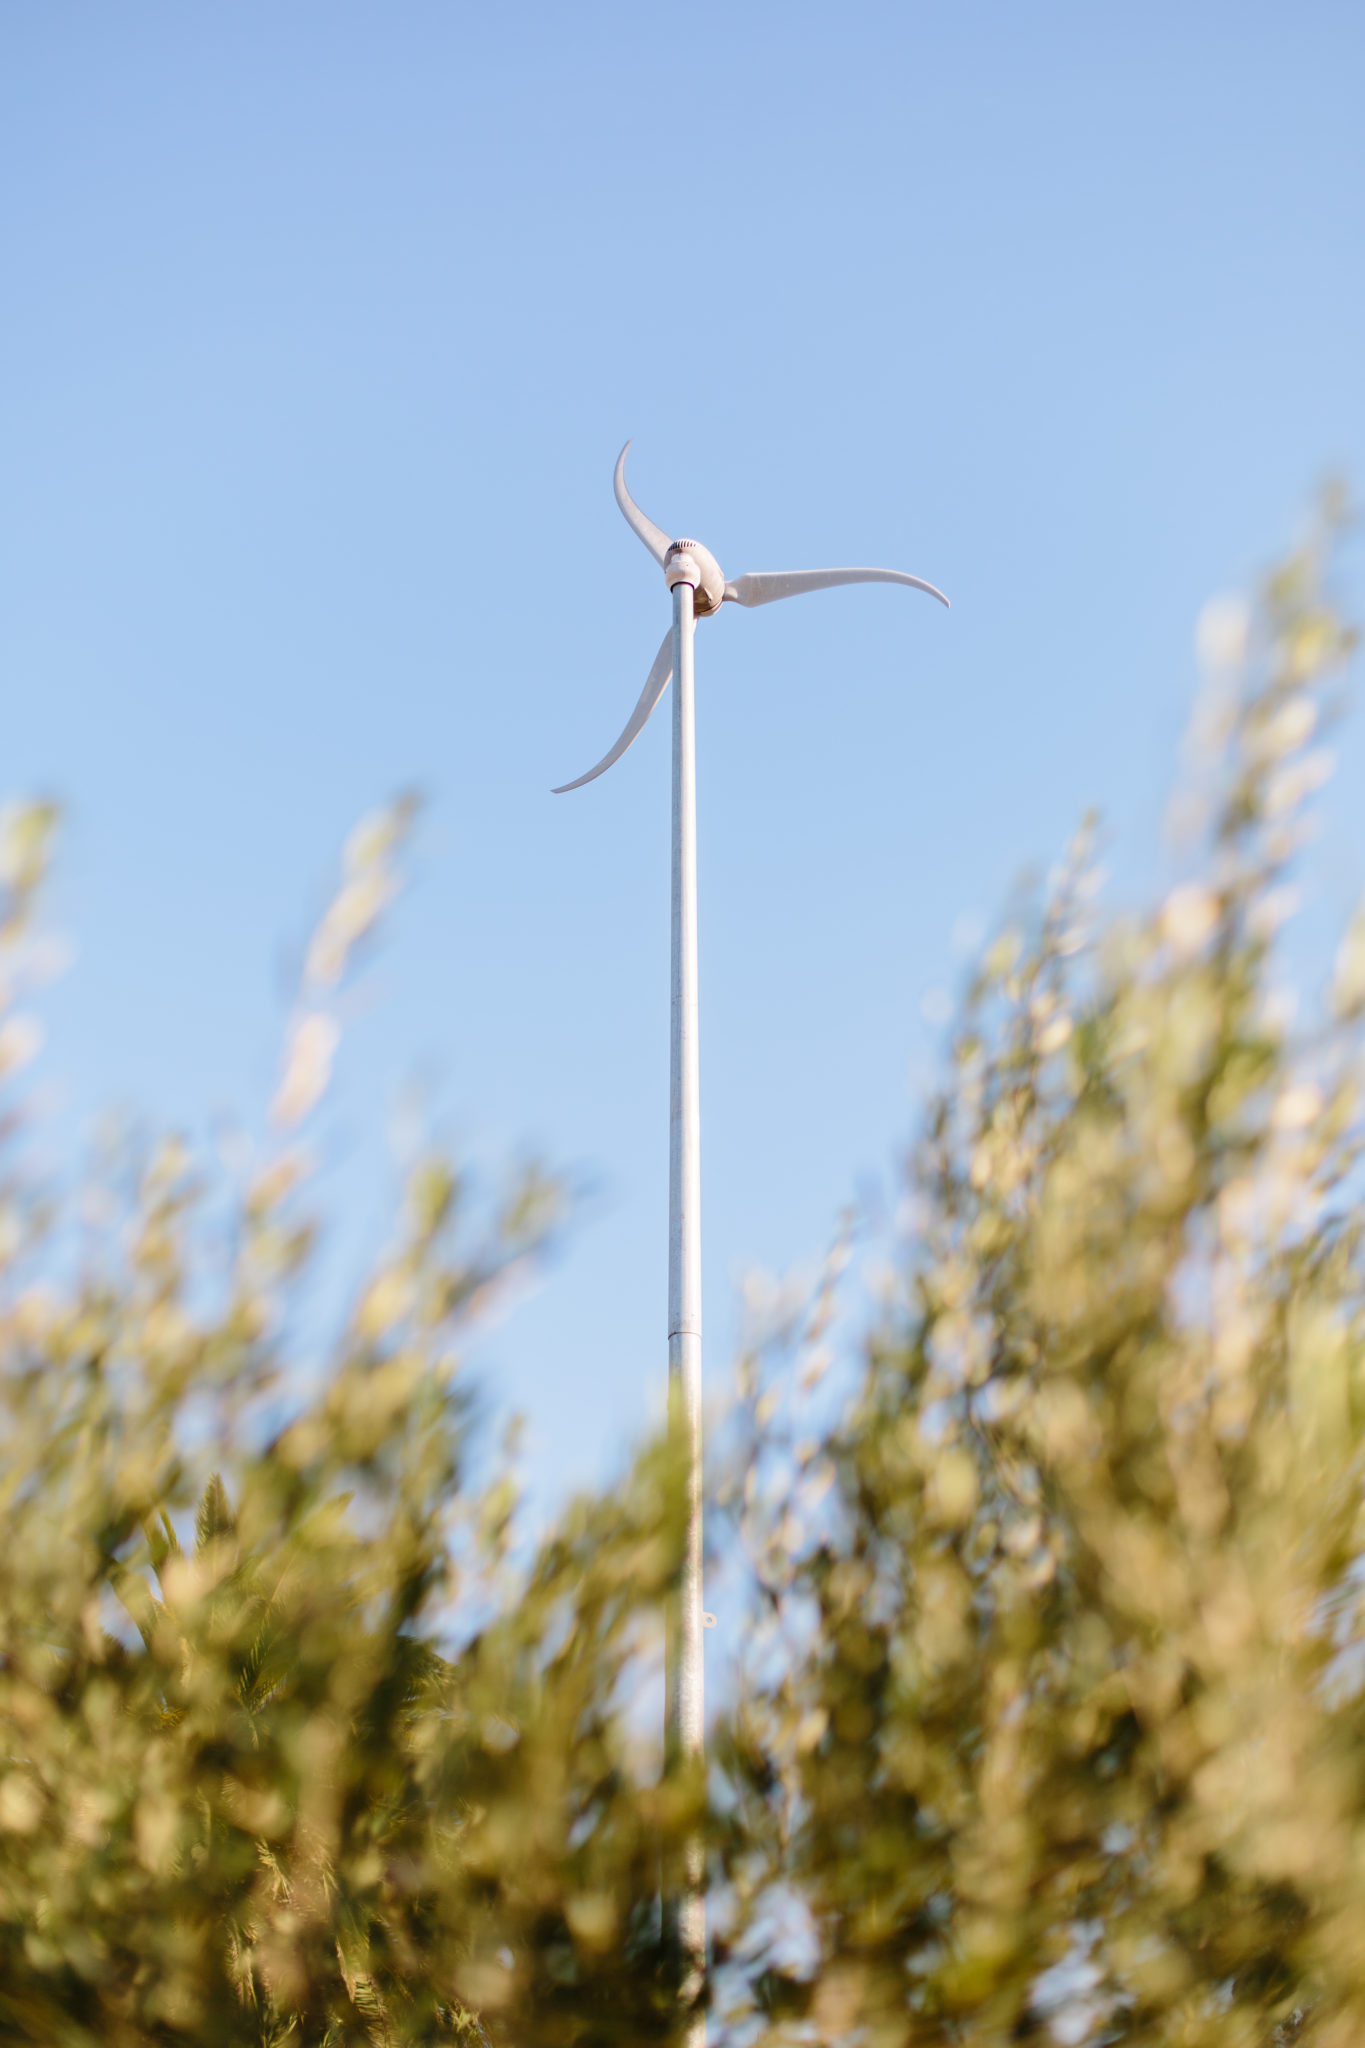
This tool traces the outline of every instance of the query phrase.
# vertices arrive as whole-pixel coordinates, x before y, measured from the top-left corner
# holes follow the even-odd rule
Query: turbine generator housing
[[[725,597],[726,584],[724,574],[713,554],[699,542],[691,539],[678,539],[671,543],[664,557],[664,572],[670,588],[678,578],[670,572],[671,566],[679,556],[686,556],[696,564],[699,575],[694,587],[694,613],[697,618],[708,616],[718,611]]]

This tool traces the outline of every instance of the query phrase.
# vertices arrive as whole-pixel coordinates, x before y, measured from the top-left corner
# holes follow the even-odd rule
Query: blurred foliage
[[[739,2044],[1134,2043],[1346,2047],[1365,2038],[1365,1325],[1359,1209],[1365,920],[1347,932],[1322,1017],[1294,1025],[1275,942],[1324,757],[1314,733],[1350,645],[1327,581],[1340,508],[1332,504],[1251,607],[1209,608],[1188,874],[1151,916],[1102,916],[1088,833],[1039,911],[989,948],[955,1033],[950,1070],[910,1164],[902,1245],[855,1342],[842,1305],[845,1240],[812,1298],[755,1336],[715,1462],[713,1542],[742,1577],[726,1630],[739,1643],[705,1785],[662,1767],[659,1617],[680,1563],[682,1489],[664,1448],[648,1449],[606,1495],[576,1502],[528,1556],[506,1461],[472,1453],[473,1411],[459,1361],[489,1304],[559,1226],[560,1194],[534,1171],[483,1205],[434,1151],[413,1163],[393,1234],[327,1339],[307,1290],[315,1249],[307,1131],[329,1088],[346,977],[395,890],[411,804],[365,821],[306,959],[266,1146],[237,1186],[180,1142],[118,1147],[69,1201],[31,1180],[17,1114],[0,1137],[0,2040],[42,2045],[502,2042],[532,2048],[682,2039],[675,1975],[661,1941],[657,1878],[699,1824],[711,1853],[710,2038]],[[39,1042],[21,1001],[42,949],[35,915],[55,820],[32,806],[0,819],[0,1070],[15,1073]]]
[[[392,889],[409,805],[362,826],[348,847],[342,884],[309,951],[272,1117],[279,1136],[231,1198],[179,1142],[116,1152],[80,1196],[74,1233],[16,1170],[4,1188],[0,1356],[0,2040],[49,2044],[395,2042],[484,2036],[494,2023],[543,2043],[658,2037],[672,2009],[658,1951],[655,1869],[662,1839],[690,1816],[697,1788],[659,1786],[655,1755],[619,1710],[625,1673],[650,1656],[677,1543],[678,1511],[663,1463],[646,1459],[608,1501],[575,1507],[527,1565],[509,1541],[516,1493],[506,1470],[471,1486],[459,1347],[493,1295],[543,1244],[559,1213],[555,1187],[529,1172],[483,1217],[448,1163],[433,1154],[412,1166],[393,1241],[361,1284],[321,1369],[308,1372],[302,1293],[315,1237],[306,1208],[310,1161],[299,1128],[323,1098],[338,1033],[331,1004]],[[23,980],[51,815],[33,809],[12,814],[0,843],[0,980],[12,992]]]
[[[912,1161],[907,1246],[866,1338],[857,1393],[827,1428],[808,1427],[783,1346],[750,1357],[739,1505],[761,1611],[728,1744],[726,1994],[768,2042],[1263,2044],[1301,2039],[1342,2048],[1365,2041],[1365,1299],[1359,1203],[1365,924],[1347,934],[1326,1016],[1296,1032],[1276,967],[1274,933],[1292,905],[1286,876],[1329,761],[1314,742],[1324,694],[1351,649],[1325,580],[1340,508],[1329,499],[1314,537],[1270,578],[1257,608],[1211,606],[1199,636],[1212,676],[1196,725],[1198,837],[1192,871],[1152,916],[1098,920],[1093,852],[1086,834],[1033,927],[1004,932],[987,954],[956,1033],[950,1072]],[[829,1307],[822,1298],[803,1333],[808,1380],[818,1375]]]

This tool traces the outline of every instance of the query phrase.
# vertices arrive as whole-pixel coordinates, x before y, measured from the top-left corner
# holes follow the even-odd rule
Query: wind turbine
[[[813,591],[854,583],[893,583],[924,591],[946,606],[950,602],[936,586],[903,571],[861,567],[749,573],[728,582],[714,555],[695,539],[671,539],[633,502],[625,482],[626,442],[613,474],[615,498],[627,522],[662,569],[671,593],[673,616],[633,712],[615,744],[595,767],[554,794],[581,788],[615,764],[637,738],[672,678],[676,676],[672,741],[672,899],[670,1120],[669,1429],[680,1437],[687,1466],[687,1525],[679,1597],[668,1630],[666,1736],[670,1759],[699,1759],[703,1751],[700,1181],[694,695],[694,623],[731,602],[750,608]],[[666,1902],[679,1952],[683,1997],[694,2004],[704,1985],[705,1927],[701,1844],[692,1843],[685,1855],[678,1898]],[[688,2032],[689,2043],[705,2041],[704,2018],[698,2010]]]

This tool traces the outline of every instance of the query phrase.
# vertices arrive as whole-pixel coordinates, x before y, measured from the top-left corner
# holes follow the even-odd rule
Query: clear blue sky
[[[1326,467],[1365,478],[1365,11],[1342,4],[712,6],[166,5],[9,7],[0,26],[0,644],[5,790],[56,790],[70,812],[58,909],[78,956],[51,1000],[42,1074],[72,1135],[112,1101],[204,1128],[221,1113],[255,1120],[270,1091],[293,958],[356,814],[412,780],[430,795],[410,892],[347,1048],[329,1145],[344,1236],[379,1211],[391,1108],[404,1075],[425,1073],[447,1127],[486,1161],[528,1144],[594,1181],[569,1253],[495,1340],[495,1398],[528,1410],[533,1473],[546,1488],[595,1474],[654,1409],[664,1367],[667,1058],[668,718],[658,715],[622,766],[584,792],[548,795],[602,754],[633,703],[668,616],[663,585],[611,502],[611,463],[630,434],[636,496],[662,526],[703,537],[729,571],[865,560],[907,567],[948,589],[955,609],[877,588],[721,618],[699,642],[704,1168],[709,1372],[726,1372],[736,1274],[810,1257],[860,1176],[887,1174],[940,1036],[921,1005],[959,973],[954,926],[998,909],[1023,866],[1049,864],[1090,802],[1108,816],[1119,888],[1156,885],[1163,803],[1194,680],[1192,627],[1202,599],[1253,572],[1288,535]],[[1365,882],[1365,746],[1349,731],[1316,872],[1339,909]]]

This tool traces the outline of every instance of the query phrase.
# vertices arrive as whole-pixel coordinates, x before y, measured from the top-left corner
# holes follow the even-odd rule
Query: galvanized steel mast
[[[698,1042],[698,935],[694,710],[694,621],[713,615],[727,602],[753,607],[807,592],[861,582],[895,583],[921,590],[948,604],[936,587],[903,571],[867,568],[751,573],[728,582],[711,552],[694,540],[672,540],[636,506],[625,484],[626,443],[617,462],[613,489],[624,517],[661,568],[672,594],[673,619],[627,725],[610,751],[591,771],[553,793],[579,788],[613,765],[637,737],[669,682],[676,675],[673,724],[669,1310],[668,1327],[670,1437],[682,1447],[686,1476],[686,1531],[679,1591],[668,1620],[666,1747],[669,1766],[702,1759],[704,1746],[699,1047]],[[677,1951],[681,1996],[692,2011],[686,2030],[687,2048],[703,2048],[706,1944],[703,1845],[696,1839],[685,1844],[680,1867],[667,1874],[663,1911]]]
[[[666,571],[673,597],[673,664],[676,680],[673,713],[672,784],[669,1288],[669,1429],[685,1468],[686,1516],[682,1569],[674,1612],[668,1617],[666,1743],[670,1763],[700,1761],[704,1739],[702,1508],[700,1163],[698,952],[694,686],[694,594],[700,579],[695,558],[681,551],[668,555]],[[666,1902],[676,1946],[682,1998],[691,2006],[700,1997],[705,1973],[705,1918],[703,1852],[700,1841],[686,1842],[673,1894]],[[704,2016],[696,2014],[693,2039],[705,2041]]]

